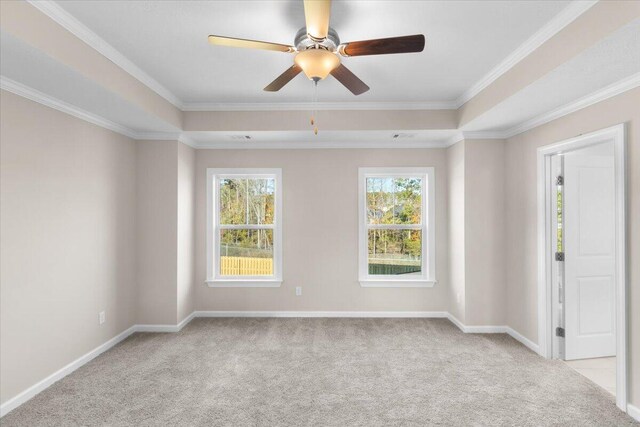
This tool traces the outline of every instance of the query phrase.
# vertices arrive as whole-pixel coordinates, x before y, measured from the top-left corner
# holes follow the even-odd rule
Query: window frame
[[[359,282],[362,287],[387,287],[391,288],[404,287],[433,287],[437,282],[435,264],[435,172],[434,167],[360,167],[358,177],[359,242]],[[421,224],[412,226],[403,224],[373,225],[368,224],[367,217],[366,182],[367,178],[383,178],[386,177],[400,178],[405,177],[419,177],[423,179],[421,211]],[[421,276],[383,275],[370,275],[368,271],[368,230],[373,229],[417,229],[422,231],[421,260]]]
[[[210,287],[280,287],[282,283],[282,168],[207,168],[207,226],[206,230],[207,236],[207,275],[206,284]],[[259,179],[274,179],[275,183],[274,200],[274,219],[273,224],[250,225],[242,224],[220,226],[219,221],[220,198],[219,181],[227,178],[240,179],[244,178]],[[221,229],[273,229],[273,266],[274,272],[273,276],[220,276],[219,247]]]

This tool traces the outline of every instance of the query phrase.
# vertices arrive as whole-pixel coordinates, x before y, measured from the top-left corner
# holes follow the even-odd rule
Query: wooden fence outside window
[[[236,257],[222,256],[220,259],[220,274],[223,276],[273,276],[273,258]]]

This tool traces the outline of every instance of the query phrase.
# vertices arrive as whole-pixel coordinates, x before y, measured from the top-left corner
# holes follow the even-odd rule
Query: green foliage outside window
[[[220,225],[270,225],[274,224],[275,206],[275,181],[271,179],[252,179],[237,178],[233,179],[221,179],[219,185]],[[265,258],[272,258],[273,248],[273,230],[267,229],[245,229],[241,228],[232,230],[221,230],[220,241],[220,250],[221,256],[239,256]]]
[[[367,178],[367,217],[369,224],[421,224],[422,187],[422,180],[418,178]]]
[[[366,180],[367,221],[370,225],[368,232],[368,242],[369,274],[382,274],[387,275],[416,273],[421,271],[422,247],[422,230],[410,227],[422,224],[422,178],[413,178],[373,177]],[[377,225],[407,225],[408,229],[394,229],[376,228]]]

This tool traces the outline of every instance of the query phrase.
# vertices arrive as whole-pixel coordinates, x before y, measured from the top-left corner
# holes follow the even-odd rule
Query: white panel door
[[[614,356],[616,351],[615,316],[615,247],[615,195],[614,150],[613,141],[566,153],[564,157],[565,267],[565,360]]]

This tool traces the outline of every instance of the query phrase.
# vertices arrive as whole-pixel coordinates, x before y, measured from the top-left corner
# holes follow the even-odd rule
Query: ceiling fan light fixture
[[[308,78],[312,80],[321,80],[325,78],[336,68],[340,65],[340,58],[333,52],[323,49],[307,49],[296,54],[294,61],[303,71]]]
[[[294,54],[294,64],[263,89],[268,92],[277,92],[302,72],[317,85],[318,81],[324,79],[330,74],[354,95],[360,95],[371,89],[342,63],[340,57],[351,57],[419,52],[423,51],[425,44],[424,34],[354,41],[341,43],[338,33],[330,25],[332,0],[304,0],[305,25],[296,32],[293,45],[289,45],[215,35],[209,35],[209,42],[214,45],[240,47],[284,52]]]

